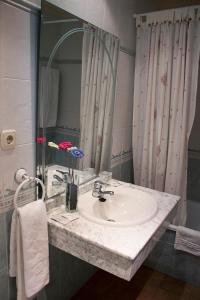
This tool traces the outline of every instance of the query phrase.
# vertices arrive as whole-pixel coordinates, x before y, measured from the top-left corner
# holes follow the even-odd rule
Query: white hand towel
[[[48,239],[47,220],[45,204],[42,200],[37,200],[17,209],[13,214],[11,227],[10,250],[10,277],[15,277],[16,276],[18,293],[17,298],[18,300],[22,300],[33,297],[35,295],[49,282],[49,260]]]
[[[178,226],[178,228],[176,231],[176,235],[174,248],[177,250],[181,250],[197,256],[200,256],[200,232],[197,231],[192,229],[181,226]]]

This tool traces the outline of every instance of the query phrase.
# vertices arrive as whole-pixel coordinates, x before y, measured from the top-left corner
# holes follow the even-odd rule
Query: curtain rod
[[[190,5],[192,6],[186,6],[174,8],[162,10],[158,10],[145,13],[135,14],[133,14],[133,18],[135,18],[139,16],[139,17],[146,16],[147,16],[153,13],[165,12],[169,11],[182,9],[187,8],[199,9],[198,8],[200,9],[200,5],[195,5],[197,6]]]
[[[42,23],[46,24],[50,24],[63,23],[77,22],[82,21],[76,18],[73,19],[64,19],[60,20],[62,19],[58,20],[45,21]]]

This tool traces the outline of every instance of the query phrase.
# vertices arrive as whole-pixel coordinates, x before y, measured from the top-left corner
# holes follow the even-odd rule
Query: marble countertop
[[[48,212],[49,232],[49,239],[51,244],[58,248],[82,259],[94,265],[129,281],[146,258],[164,232],[173,218],[175,214],[178,202],[180,197],[173,195],[122,182],[111,180],[110,185],[118,184],[147,192],[157,200],[158,206],[158,211],[154,218],[147,222],[139,225],[135,225],[131,227],[112,227],[94,223],[87,220],[78,213],[69,213],[65,212],[65,206],[61,205],[52,209]],[[61,224],[58,220],[59,215],[66,220]]]

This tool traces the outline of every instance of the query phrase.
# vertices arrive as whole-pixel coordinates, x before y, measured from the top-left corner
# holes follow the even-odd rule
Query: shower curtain
[[[119,48],[119,40],[112,35],[89,25],[85,25],[85,30],[83,38],[82,63],[82,74],[81,107],[80,116],[81,122],[81,128],[80,147],[84,150],[85,154],[84,158],[80,163],[82,169],[90,167],[95,168],[96,172],[110,169],[111,154],[110,151],[112,142],[111,135],[113,120],[114,101],[115,89],[115,80]]]
[[[194,119],[195,112],[200,48],[200,8],[186,8],[166,11],[148,14],[146,18],[138,16],[136,20],[137,30],[136,55],[136,61],[134,91],[133,134],[133,155],[135,183],[140,185],[174,194],[180,195],[181,199],[177,214],[174,223],[178,225],[184,225],[186,220],[186,197],[187,175],[187,155],[188,141]]]

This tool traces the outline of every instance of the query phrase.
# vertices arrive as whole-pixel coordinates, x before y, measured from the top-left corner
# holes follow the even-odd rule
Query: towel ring
[[[42,196],[41,200],[44,201],[45,195],[45,187],[43,183],[39,178],[33,177],[29,177],[27,174],[25,169],[18,169],[15,174],[15,179],[17,183],[21,182],[19,186],[17,188],[14,197],[14,207],[17,208],[17,201],[19,193],[21,189],[25,184],[30,182],[31,181],[35,181],[35,182],[40,184],[42,189]]]

